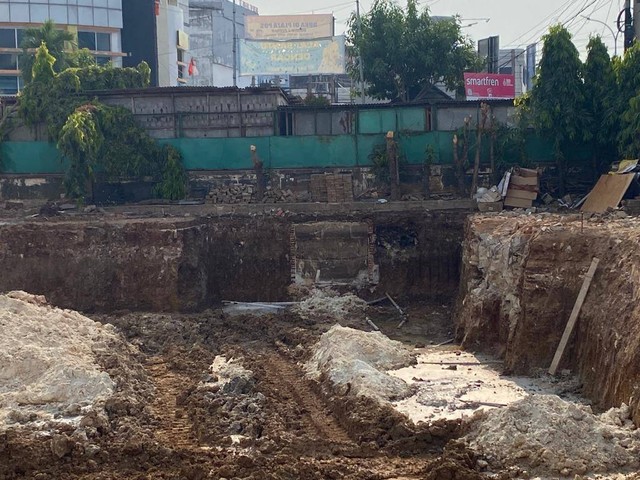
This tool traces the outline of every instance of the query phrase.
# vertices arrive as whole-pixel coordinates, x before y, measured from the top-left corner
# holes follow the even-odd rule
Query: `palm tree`
[[[26,29],[20,45],[24,52],[20,55],[20,67],[23,78],[26,84],[32,79],[32,69],[35,56],[35,50],[43,43],[45,43],[50,53],[56,60],[53,71],[60,72],[70,66],[68,53],[65,50],[65,43],[75,41],[75,37],[71,32],[56,28],[55,23],[51,20],[47,20],[41,27]]]

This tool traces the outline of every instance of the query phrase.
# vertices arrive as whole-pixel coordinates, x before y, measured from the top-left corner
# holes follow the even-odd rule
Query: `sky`
[[[500,35],[500,48],[525,48],[527,44],[538,42],[551,25],[562,22],[574,36],[573,40],[584,60],[586,48],[590,35],[601,35],[612,56],[614,52],[614,35],[617,31],[616,19],[624,4],[623,0],[483,0],[419,0],[419,7],[428,6],[432,15],[460,15],[463,31],[474,41],[491,36]],[[345,32],[347,21],[351,12],[355,11],[356,1],[332,0],[247,0],[258,8],[261,15],[282,14],[333,13],[336,20],[336,35]],[[361,13],[366,13],[373,4],[373,0],[360,0]],[[617,40],[619,54],[623,49],[623,35],[619,34]],[[400,5],[405,5],[406,0],[397,0]],[[594,20],[606,23],[605,25]]]

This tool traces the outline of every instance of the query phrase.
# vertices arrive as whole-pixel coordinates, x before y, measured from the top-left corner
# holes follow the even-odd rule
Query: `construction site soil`
[[[31,315],[40,344],[49,349],[36,359],[83,395],[92,390],[91,401],[44,408],[49,399],[24,401],[11,381],[17,371],[37,377],[40,364],[24,353],[33,345],[28,342],[0,370],[0,479],[319,479],[454,480],[524,478],[640,478],[636,472],[640,449],[640,327],[637,301],[640,289],[639,220],[573,216],[508,214],[471,216],[465,211],[466,210],[303,215],[280,210],[269,214],[216,217],[127,218],[122,211],[70,218],[7,218],[0,226],[0,291],[21,289],[47,298],[51,305],[84,311],[86,316],[52,307],[41,297],[14,291],[3,300],[1,327],[14,326],[5,343],[20,342],[22,314],[15,301],[43,309]],[[376,374],[404,366],[405,388],[434,411],[472,403],[478,415],[414,421],[394,407],[393,390],[387,402],[353,393],[359,386],[321,369],[310,376],[310,365],[319,359],[330,365],[335,358],[317,353],[337,323],[361,332],[378,329],[407,347],[416,363],[379,367]],[[466,400],[464,396],[483,383],[474,370],[494,365],[494,377],[517,373],[538,377],[549,365],[589,263],[595,255],[601,261],[561,367],[573,390],[547,398],[530,391],[509,402]],[[308,278],[294,289],[290,285],[300,277],[294,228],[302,224],[333,245],[318,249],[317,278],[332,267],[330,253],[343,247],[366,253],[356,259],[370,281],[337,282],[340,290],[371,300],[390,292],[407,312],[390,303],[374,306],[345,295],[329,309],[320,308]],[[295,309],[245,314],[218,308],[224,299],[268,302],[304,299]],[[82,334],[83,344],[70,344],[65,352],[92,363],[64,363],[61,352],[76,327]],[[599,446],[615,453],[614,460],[585,451],[576,459],[572,448]],[[61,329],[56,341],[51,314],[74,327]],[[78,378],[99,378],[100,389],[80,384]],[[438,382],[419,376],[438,369]],[[453,395],[442,401],[436,383]],[[442,352],[455,361],[431,361]],[[342,222],[338,229],[318,220]],[[471,355],[487,351],[489,360]],[[376,341],[392,341],[376,332]],[[584,394],[593,405],[582,405]],[[356,364],[367,372],[372,365]],[[363,229],[368,239],[359,244]],[[442,373],[460,374],[453,380]]]
[[[474,455],[461,446],[451,446],[442,454],[447,440],[460,435],[459,422],[415,426],[389,406],[333,390],[330,385],[305,379],[301,363],[320,334],[334,324],[330,321],[304,320],[292,315],[244,316],[229,317],[214,309],[198,314],[114,314],[92,317],[101,322],[113,324],[134,345],[139,346],[139,353],[124,352],[116,348],[97,357],[100,365],[117,384],[115,394],[105,405],[106,416],[82,422],[92,428],[89,438],[72,434],[73,426],[51,420],[44,431],[17,424],[0,434],[0,478],[69,479],[201,479],[210,478],[311,479],[342,478],[357,479],[394,478],[465,479],[478,478]],[[249,378],[237,377],[220,388],[209,368],[218,355],[240,360],[243,369],[252,372]]]

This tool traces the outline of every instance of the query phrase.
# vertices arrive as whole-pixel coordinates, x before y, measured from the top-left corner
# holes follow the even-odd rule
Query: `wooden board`
[[[595,257],[592,260],[590,267],[585,277],[580,291],[575,303],[568,322],[566,326],[562,337],[557,349],[548,372],[552,375],[555,375],[561,359],[569,339],[577,321],[579,314],[599,262],[599,258]]]
[[[609,208],[617,208],[630,185],[635,175],[633,172],[628,174],[614,175],[602,175],[595,186],[591,191],[581,209],[583,212],[599,213],[603,213]]]
[[[537,198],[538,194],[535,192],[524,190],[509,188],[507,195],[507,197],[514,198],[530,200],[534,200]]]
[[[528,208],[532,206],[532,202],[531,200],[516,198],[509,196],[507,196],[504,201],[504,206],[516,207],[521,208]]]
[[[538,177],[527,177],[512,175],[510,178],[510,186],[530,186],[537,187],[538,183]]]
[[[538,177],[538,171],[534,169],[519,168],[515,168],[517,169],[514,169],[514,175],[515,175],[523,177]]]

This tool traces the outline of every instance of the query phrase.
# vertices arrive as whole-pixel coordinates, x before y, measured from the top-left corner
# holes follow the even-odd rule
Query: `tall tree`
[[[538,133],[542,136],[552,140],[558,175],[558,193],[564,196],[566,179],[568,150],[574,142],[588,140],[588,134],[585,104],[585,86],[582,80],[583,65],[580,60],[578,52],[571,40],[571,36],[567,29],[560,25],[550,27],[549,33],[543,37],[544,45],[536,81],[526,104],[530,110],[529,114]]]
[[[48,20],[40,27],[26,29],[22,40],[20,46],[23,50],[20,56],[20,67],[23,78],[25,82],[31,81],[33,64],[35,57],[35,50],[39,48],[43,42],[46,44],[48,51],[56,60],[54,67],[55,72],[60,72],[70,66],[74,66],[70,61],[70,57],[66,48],[68,42],[74,42],[75,38],[71,32],[57,28],[55,24],[52,20]]]
[[[586,107],[588,123],[588,135],[591,139],[592,166],[595,181],[617,157],[617,134],[619,125],[618,88],[612,61],[605,46],[600,37],[592,37],[587,46],[588,55],[584,67],[584,80]]]
[[[619,109],[621,116],[621,121],[620,132],[618,138],[619,153],[628,158],[636,158],[640,157],[640,42],[636,41],[631,48],[626,51],[623,58],[615,64],[615,68],[619,87]]]
[[[438,19],[432,18],[426,8],[419,13],[416,0],[408,0],[406,11],[390,0],[375,0],[371,10],[361,18],[361,28],[353,15],[351,19],[347,36],[355,61],[350,67],[351,74],[357,79],[358,71],[358,56],[362,59],[364,79],[368,85],[366,93],[376,98],[399,99],[405,101],[413,99],[424,87],[442,82],[450,88],[455,89],[462,85],[462,75],[465,70],[477,68],[480,64],[473,45],[463,34],[457,18]]]

